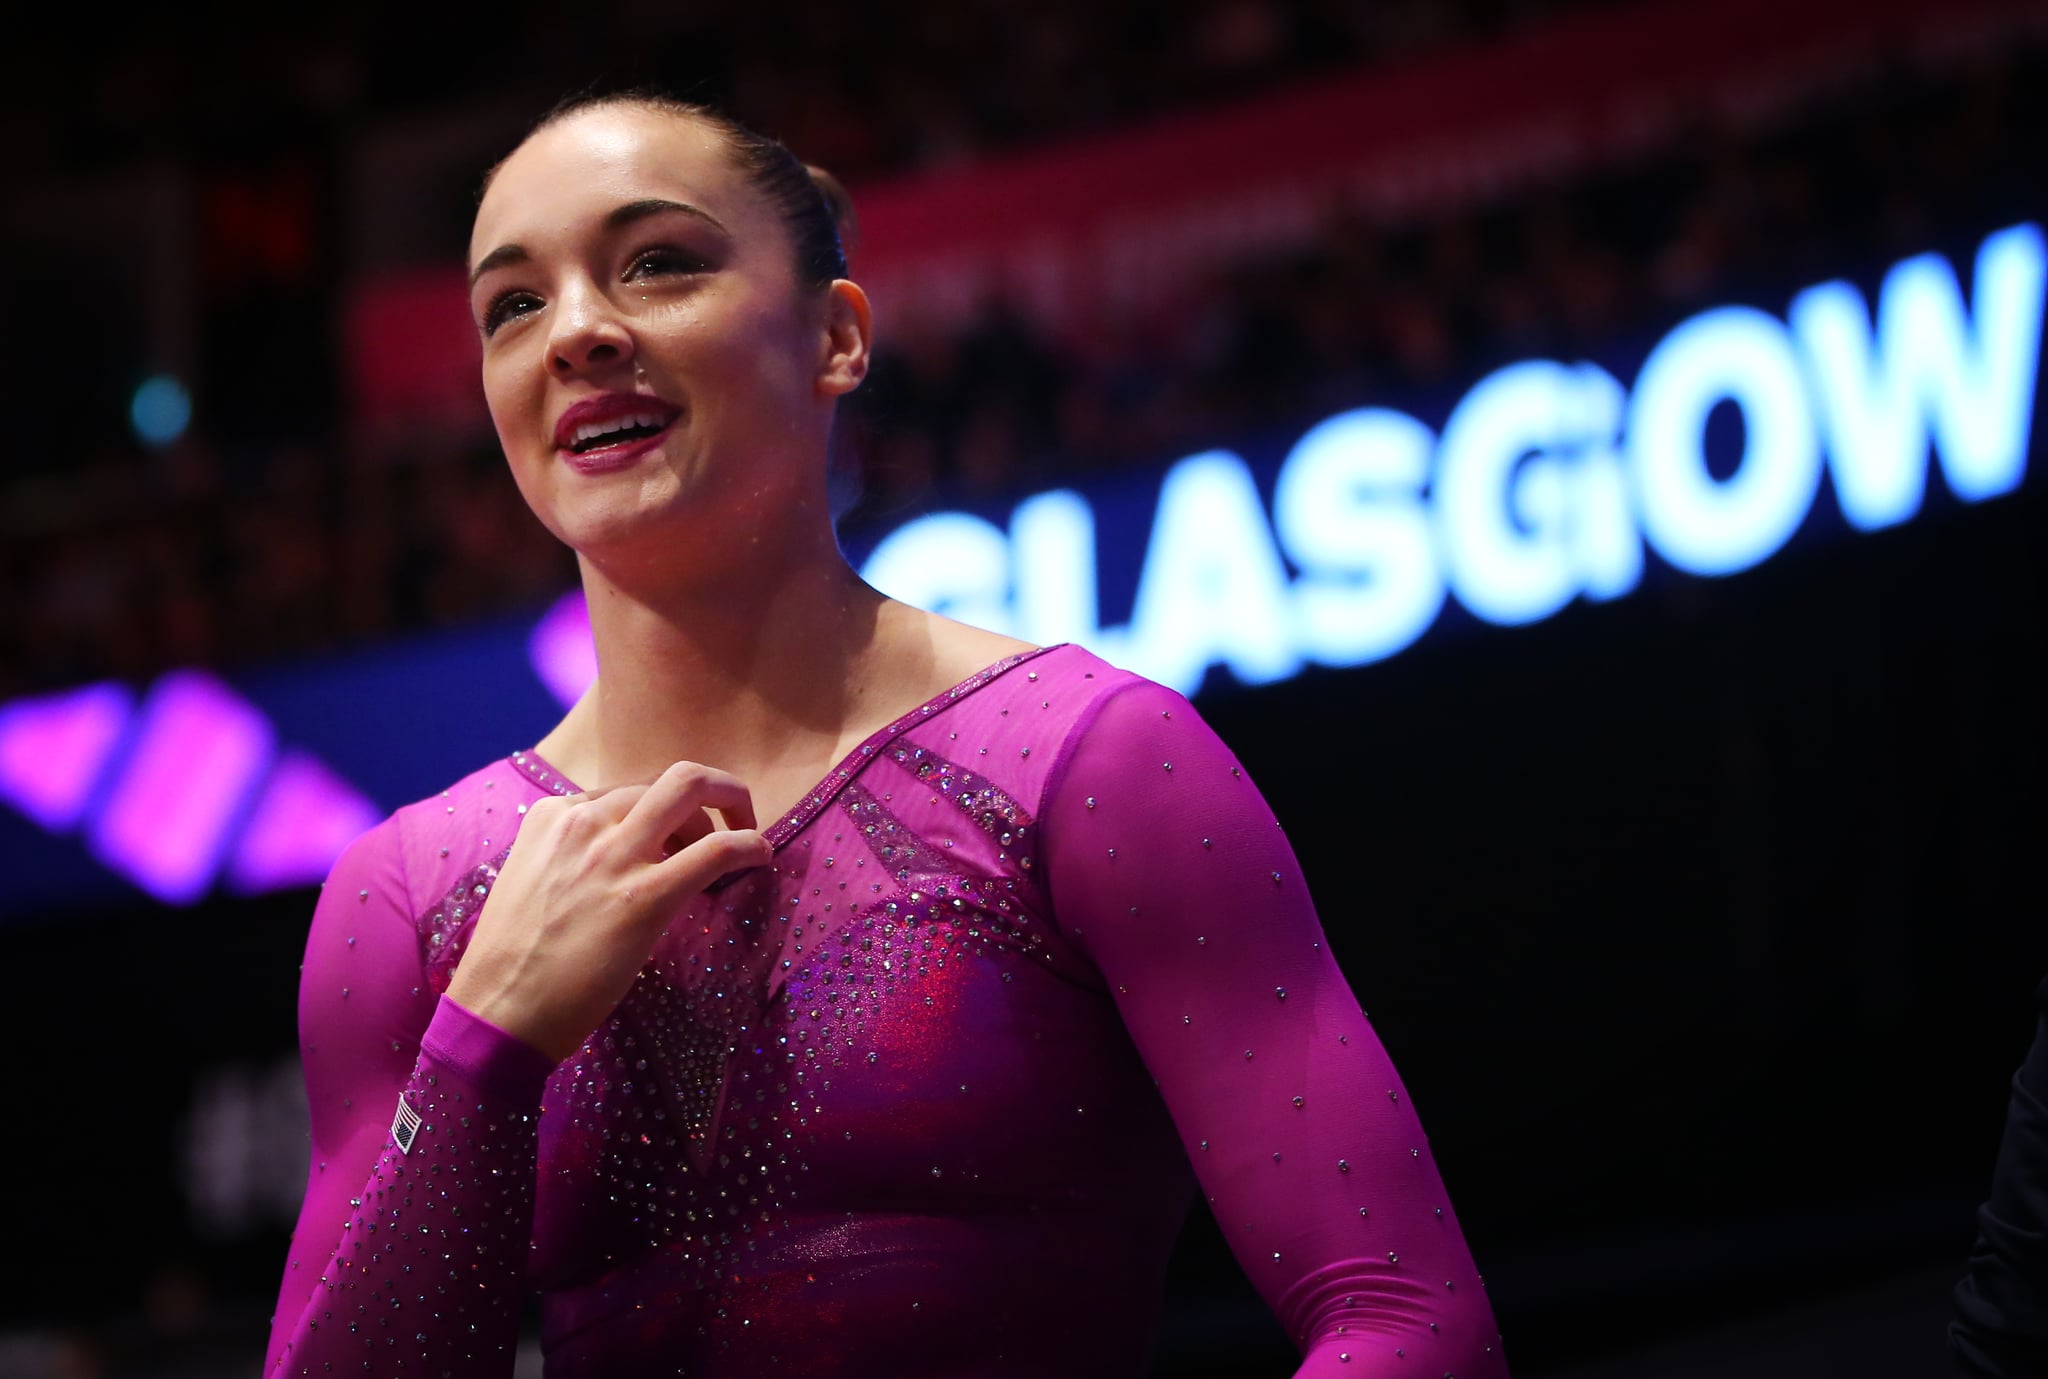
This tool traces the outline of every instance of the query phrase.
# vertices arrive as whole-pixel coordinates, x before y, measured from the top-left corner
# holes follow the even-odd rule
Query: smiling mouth
[[[567,449],[574,454],[585,454],[595,450],[628,444],[655,436],[667,429],[672,420],[649,415],[618,418],[610,421],[589,423],[578,428]]]

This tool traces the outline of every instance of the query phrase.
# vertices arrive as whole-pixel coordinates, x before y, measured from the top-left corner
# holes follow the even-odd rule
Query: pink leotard
[[[1066,644],[1000,661],[873,735],[767,833],[776,858],[690,901],[615,1014],[561,1065],[441,995],[528,803],[577,788],[532,753],[516,753],[374,827],[339,859],[314,911],[300,993],[301,1036],[312,1119],[312,1164],[273,1322],[266,1373],[510,1376],[526,1299],[536,1295],[549,1376],[1078,1377],[1143,1375],[1158,1326],[1167,1258],[1197,1189],[1206,1197],[1244,1270],[1302,1349],[1301,1376],[1497,1379],[1507,1372],[1492,1312],[1408,1094],[1328,951],[1299,867],[1270,810],[1227,749],[1181,696]]]

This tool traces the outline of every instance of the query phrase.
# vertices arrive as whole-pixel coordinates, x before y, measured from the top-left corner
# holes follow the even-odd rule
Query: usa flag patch
[[[408,1153],[421,1124],[421,1117],[408,1103],[401,1092],[391,1131],[394,1141],[403,1153]]]

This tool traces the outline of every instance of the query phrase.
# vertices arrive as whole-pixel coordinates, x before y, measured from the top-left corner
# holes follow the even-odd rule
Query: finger
[[[661,855],[666,858],[722,827],[711,811],[701,809],[689,817],[663,840]]]
[[[660,856],[660,844],[670,835],[696,827],[706,807],[716,808],[746,829],[755,826],[751,798],[746,786],[733,775],[694,762],[678,762],[664,771],[646,790],[620,822],[623,843],[640,856]]]
[[[541,804],[568,806],[580,806],[606,802],[617,808],[621,817],[625,811],[650,782],[620,782],[609,786],[557,796],[553,795],[544,796],[529,807],[529,813]]]
[[[545,796],[524,807],[525,823],[520,835],[547,833],[574,837],[593,843],[606,836],[627,814],[632,806],[646,791],[645,783],[611,786],[597,791],[559,796]]]
[[[700,893],[721,877],[734,872],[770,864],[774,851],[763,834],[753,829],[731,829],[714,831],[652,867],[657,886],[671,899],[678,900]]]

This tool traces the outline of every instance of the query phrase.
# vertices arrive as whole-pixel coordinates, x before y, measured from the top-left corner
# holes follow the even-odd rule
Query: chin
[[[711,491],[679,482],[673,473],[657,468],[639,483],[613,483],[602,491],[558,493],[544,522],[556,536],[582,556],[601,565],[624,561],[680,564],[725,550],[732,534],[750,524],[736,514],[730,501],[717,501]]]

